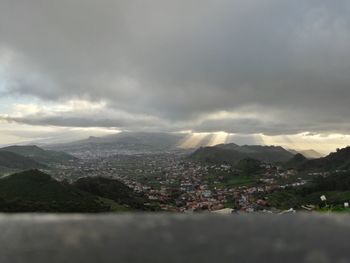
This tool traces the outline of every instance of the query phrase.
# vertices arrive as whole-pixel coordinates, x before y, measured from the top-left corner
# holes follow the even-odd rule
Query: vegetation
[[[134,209],[143,210],[148,210],[151,208],[144,204],[150,202],[144,196],[140,194],[136,194],[133,190],[121,182],[117,180],[110,179],[101,177],[85,177],[87,178],[82,178],[76,181],[74,184],[75,187],[81,190],[97,196],[98,196],[112,200],[127,207]]]
[[[247,158],[252,159],[258,160],[264,162],[268,162],[272,163],[277,162],[283,162],[287,161],[293,157],[291,153],[281,147],[267,146],[240,146],[233,144],[228,144],[224,145],[219,145],[211,147],[201,147],[190,156],[192,160],[206,163],[219,164],[225,164],[236,165],[240,161]]]
[[[304,156],[301,154],[296,154],[295,156],[284,164],[283,165],[284,168],[287,169],[298,169],[308,161],[308,159]]]
[[[350,173],[348,172],[346,173],[334,174],[327,177],[318,177],[313,180],[312,183],[306,186],[299,189],[288,189],[283,191],[275,192],[269,196],[269,204],[275,207],[285,209],[293,207],[294,208],[300,208],[302,205],[311,204],[315,205],[321,208],[327,206],[338,207],[343,207],[344,202],[350,202]],[[323,195],[327,196],[327,202],[322,201],[319,197]]]
[[[241,176],[237,175],[239,176],[234,176],[230,178],[227,178],[222,184],[223,186],[228,187],[233,187],[246,186],[250,186],[255,185],[258,183],[256,179],[254,177],[248,176]]]
[[[247,158],[238,162],[236,166],[234,167],[237,169],[241,172],[242,175],[254,175],[258,173],[263,170],[261,166],[261,162],[257,160],[251,158]]]
[[[90,178],[82,179],[77,183],[72,185],[65,182],[59,182],[50,177],[51,176],[37,170],[30,170],[24,172],[11,175],[0,179],[0,211],[5,212],[82,212],[86,213],[107,212],[109,211],[116,212],[132,210],[144,210],[142,202],[148,200],[138,196],[130,189],[118,181],[101,178]],[[96,182],[96,187],[91,186]]]
[[[350,147],[345,148],[337,150],[337,152],[332,153],[326,157],[312,160],[309,161],[300,167],[301,170],[327,171],[345,170],[349,170],[350,168]]]
[[[4,212],[98,212],[109,211],[109,207],[98,202],[97,198],[70,185],[61,183],[53,179],[48,175],[37,170],[32,170],[15,174],[0,179],[0,210]]]
[[[22,156],[18,154],[12,152],[6,151],[0,151],[0,167],[2,167],[4,171],[5,169],[3,168],[14,169],[27,169],[44,168],[45,166],[41,164],[30,158]]]
[[[36,161],[36,162],[44,164],[55,163],[62,163],[67,162],[71,160],[76,160],[77,158],[73,156],[63,152],[60,152],[45,150],[34,145],[30,146],[11,146],[3,148],[0,149],[0,151],[12,152],[12,153],[29,158]],[[33,168],[37,168],[35,167],[30,167]]]
[[[216,164],[226,164],[235,165],[239,160],[243,158],[242,154],[235,151],[233,151],[226,149],[222,149],[215,147],[204,147],[206,148],[201,147],[190,156],[192,160],[201,162],[205,163]]]
[[[17,172],[20,170],[16,168],[10,168],[2,166],[0,166],[0,177],[2,176],[6,176]]]
[[[205,176],[204,178],[208,184],[211,188],[230,188],[244,186],[250,186],[257,185],[259,182],[258,178],[255,177],[250,175],[242,175],[238,173],[234,172],[224,173],[223,172],[211,171],[209,175]]]

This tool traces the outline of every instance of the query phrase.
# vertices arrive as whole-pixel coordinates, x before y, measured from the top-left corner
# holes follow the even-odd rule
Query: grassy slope
[[[91,194],[112,200],[127,207],[134,209],[143,210],[150,210],[144,204],[149,202],[149,200],[141,195],[138,194],[124,184],[116,180],[106,178],[98,177],[88,177],[77,180],[74,184],[74,186],[83,191],[89,192]]]
[[[99,202],[95,196],[79,190],[69,185],[63,184],[53,179],[48,175],[36,170],[28,171],[16,174],[0,179],[0,207],[1,211],[14,212],[29,212],[33,211],[38,212],[96,212],[109,211],[109,207],[106,206]]]
[[[348,148],[341,149],[323,158],[316,159],[310,160],[303,165],[301,167],[302,170],[306,170],[327,171],[342,170],[346,170],[350,169],[350,147],[346,147]]]
[[[1,148],[0,151],[7,151],[20,155],[30,158],[40,163],[59,163],[66,162],[70,160],[75,160],[76,158],[75,157],[63,152],[50,151],[42,149],[36,146],[8,146],[10,147]]]
[[[210,147],[202,147],[197,150],[188,157],[193,160],[206,163],[219,164],[227,164],[236,165],[240,161],[248,158],[266,162],[283,162],[289,160],[294,156],[292,154],[280,147],[256,146],[246,146],[236,147],[231,149],[228,147],[224,147],[221,145]]]
[[[0,151],[0,166],[12,169],[27,169],[40,168],[44,168],[45,166],[41,164],[30,158],[22,156],[18,154],[12,152],[4,151]]]
[[[315,178],[311,184],[302,188],[298,189],[291,189],[273,193],[269,197],[269,204],[272,206],[285,209],[293,207],[294,208],[298,208],[302,205],[311,204],[319,206],[325,205],[325,203],[320,200],[320,196],[325,195],[327,198],[327,204],[335,206],[342,206],[346,202],[350,202],[350,173],[343,173],[341,174],[335,174],[325,178]]]

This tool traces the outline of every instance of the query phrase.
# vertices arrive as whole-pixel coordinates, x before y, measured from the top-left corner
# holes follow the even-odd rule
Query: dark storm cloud
[[[43,99],[62,101],[73,98],[107,101],[107,107],[135,114],[149,114],[175,124],[173,129],[184,128],[192,128],[198,131],[214,131],[221,130],[235,132],[281,134],[305,131],[320,132],[338,131],[349,133],[348,121],[350,86],[350,15],[350,1],[307,0],[303,1],[262,0],[180,0],[176,1],[158,0],[108,1],[82,0],[76,1],[2,0],[0,4],[0,58],[6,56],[10,58],[3,70],[7,85],[7,92],[38,97]],[[221,111],[240,112],[241,107],[252,106],[268,118],[274,117],[273,122],[259,119],[239,119],[205,120],[205,115]],[[41,123],[47,122],[62,125],[70,121],[41,119]],[[92,125],[91,120],[82,119],[73,122],[81,126]],[[109,122],[102,119],[94,123],[103,126]],[[123,122],[122,127],[128,126],[128,122]]]

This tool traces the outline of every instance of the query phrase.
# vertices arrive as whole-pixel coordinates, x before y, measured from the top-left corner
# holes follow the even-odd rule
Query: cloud
[[[63,104],[58,104],[54,103],[50,105],[26,104],[15,104],[11,110],[12,114],[0,114],[0,120],[6,121],[10,123],[12,122],[38,126],[78,127],[86,128],[93,127],[113,128],[118,129],[140,129],[149,130],[155,127],[164,129],[166,126],[166,122],[157,118],[143,114],[133,114],[108,108],[105,103],[101,102],[97,103],[81,100],[71,100]]]
[[[126,129],[151,129],[176,130],[189,129],[200,132],[227,131],[237,133],[292,134],[306,131],[320,133],[338,132],[349,133],[348,117],[350,89],[350,47],[350,2],[345,0],[340,0],[335,4],[325,0],[306,0],[301,2],[273,0],[217,0],[185,0],[115,1],[103,0],[49,1],[29,0],[25,1],[1,0],[0,7],[0,77],[5,80],[5,88],[1,91],[4,96],[30,96],[51,103],[64,104],[72,100],[84,100],[93,104],[105,102],[103,114],[92,112],[84,113],[79,109],[51,114],[34,113],[26,116],[7,116],[8,120],[39,125],[116,127]],[[213,119],[209,116],[224,111],[237,116]]]

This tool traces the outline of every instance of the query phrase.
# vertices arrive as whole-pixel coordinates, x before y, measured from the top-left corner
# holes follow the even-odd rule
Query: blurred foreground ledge
[[[350,262],[350,251],[349,247],[350,233],[350,217],[338,215],[301,214],[280,216],[274,215],[231,215],[227,216],[201,215],[139,214],[113,215],[28,215],[0,215],[1,244],[0,249],[0,262],[24,262],[29,263],[82,262],[86,263],[95,262],[212,262],[312,262],[337,262],[341,263]]]

